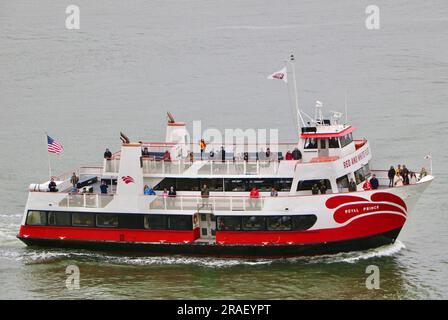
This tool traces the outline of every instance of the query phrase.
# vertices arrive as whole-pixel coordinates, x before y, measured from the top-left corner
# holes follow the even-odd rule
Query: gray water
[[[448,5],[446,1],[318,1],[217,0],[129,1],[73,1],[81,10],[81,30],[66,30],[65,25],[67,3],[56,1],[4,1],[0,2],[0,213],[0,299],[114,298],[135,299],[183,298],[278,299],[409,299],[448,298],[448,277],[447,166],[446,135],[448,127]],[[343,110],[347,91],[349,121],[358,128],[355,137],[370,139],[374,159],[372,168],[381,169],[400,162],[415,170],[427,165],[424,155],[432,151],[436,180],[423,195],[395,245],[379,249],[330,257],[254,261],[172,257],[127,257],[81,251],[42,250],[25,248],[16,238],[30,183],[44,181],[48,173],[45,131],[64,144],[64,154],[51,160],[54,172],[61,173],[80,165],[100,165],[104,148],[119,149],[118,131],[122,130],[134,140],[159,141],[164,138],[165,112],[170,110],[179,121],[203,120],[203,128],[279,128],[281,141],[294,141],[296,134],[286,88],[282,82],[266,80],[267,75],[281,68],[284,60],[291,53],[295,53],[300,103],[306,112],[312,114],[315,100],[321,100],[326,110]],[[380,9],[380,30],[367,30],[365,26],[365,7],[375,3]],[[368,290],[365,285],[367,265],[378,265],[381,276],[380,290]],[[81,281],[79,290],[69,291],[65,285],[67,265],[80,267]]]

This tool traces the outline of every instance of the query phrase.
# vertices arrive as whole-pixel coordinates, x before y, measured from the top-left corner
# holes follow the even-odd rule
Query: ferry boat
[[[256,152],[247,152],[253,147],[246,144],[237,146],[245,152],[245,159],[237,158],[235,144],[224,146],[226,152],[224,157],[218,152],[211,158],[209,150],[219,150],[220,146],[208,145],[202,157],[196,146],[186,142],[186,125],[169,117],[166,130],[166,142],[132,142],[123,134],[121,150],[104,159],[99,167],[83,166],[54,178],[58,192],[48,192],[48,181],[41,184],[31,184],[18,238],[29,246],[80,248],[152,255],[171,254],[229,257],[286,257],[308,255],[328,254],[373,248],[394,243],[419,197],[433,179],[433,175],[419,176],[417,182],[402,186],[389,187],[387,170],[371,170],[372,154],[368,140],[353,140],[354,126],[340,123],[334,119],[318,119],[302,129],[297,141],[271,146],[272,152],[255,148]],[[380,183],[378,189],[364,190],[362,186],[374,173]],[[302,156],[287,160],[285,154],[297,148]],[[79,178],[76,190],[72,189],[70,178],[73,171]],[[152,186],[156,194],[144,195],[144,185]],[[108,184],[109,194],[100,194],[100,184]],[[167,196],[163,189],[175,188],[176,196]],[[351,179],[356,182],[356,191],[349,192],[348,186]],[[208,196],[201,192],[202,185],[207,185],[210,192]],[[317,183],[324,188],[316,195],[313,189]],[[162,160],[166,150],[171,154],[171,160]],[[254,187],[260,190],[256,197],[249,191]],[[273,187],[278,191],[270,194]]]
[[[434,178],[431,174],[417,174],[415,182],[401,186],[390,185],[388,170],[371,170],[372,154],[368,140],[353,140],[354,126],[341,122],[341,113],[335,112],[327,119],[323,118],[322,105],[318,100],[314,119],[303,113],[310,121],[306,123],[299,108],[293,54],[284,68],[268,77],[286,82],[288,66],[292,68],[298,135],[292,143],[269,143],[269,150],[264,144],[236,143],[214,145],[210,142],[202,152],[197,141],[190,142],[185,122],[176,122],[168,112],[165,142],[131,142],[127,136],[121,133],[121,151],[105,155],[102,166],[82,166],[52,179],[56,184],[57,192],[49,192],[49,181],[39,184],[31,184],[24,214],[17,237],[27,245],[47,247],[78,248],[153,255],[170,254],[229,257],[287,257],[336,253],[368,249],[394,243],[418,199]],[[363,188],[374,174],[378,182],[376,188]],[[72,172],[80,179],[74,187],[71,182]],[[108,186],[107,195],[100,192],[102,184]],[[151,186],[154,192],[144,192],[144,186]],[[176,190],[167,195],[169,189]]]

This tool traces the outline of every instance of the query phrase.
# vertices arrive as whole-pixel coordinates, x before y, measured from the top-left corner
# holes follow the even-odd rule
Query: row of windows
[[[345,136],[339,138],[339,139],[335,137],[329,138],[323,138],[319,139],[315,138],[306,138],[304,145],[304,149],[317,149],[318,147],[318,142],[320,142],[320,148],[322,149],[326,149],[326,145],[328,140],[328,147],[331,148],[335,148],[344,147],[353,141],[353,137],[351,132]]]
[[[104,213],[98,214],[88,213],[66,212],[38,211],[29,211],[27,216],[26,225],[33,225],[65,226],[84,227],[113,228],[136,229],[163,230],[192,230],[192,215],[154,215],[132,214],[112,214]]]
[[[316,215],[300,215],[298,216],[270,216],[266,217],[260,216],[221,216],[217,217],[217,229],[221,231],[303,231],[309,229],[316,223],[317,219]]]
[[[172,186],[178,191],[198,191],[202,188],[204,184],[212,191],[218,191],[249,192],[254,186],[261,191],[270,191],[273,187],[278,191],[291,191],[292,179],[290,178],[274,178],[256,179],[252,178],[242,179],[237,179],[227,178],[223,179],[215,178],[214,179],[210,178],[197,179],[191,178],[165,178],[153,188],[156,190],[161,190],[168,189]]]
[[[362,167],[354,172],[355,178],[355,182],[360,183],[364,181],[371,175],[371,171],[368,163]],[[336,182],[338,186],[339,189],[344,188],[348,188],[349,186],[349,180],[348,175],[345,175],[338,178],[337,178]]]
[[[305,191],[312,190],[314,184],[315,185],[316,184],[319,188],[323,182],[327,189],[327,190],[331,190],[331,185],[330,180],[326,179],[317,179],[315,180],[302,180],[298,182],[297,191]]]

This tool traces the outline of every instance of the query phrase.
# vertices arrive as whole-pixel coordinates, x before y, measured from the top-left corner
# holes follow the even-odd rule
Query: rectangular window
[[[297,191],[303,191],[312,190],[313,185],[316,184],[317,184],[318,188],[320,186],[322,181],[324,182],[327,188],[327,190],[331,190],[331,184],[329,180],[327,179],[319,179],[317,180],[300,180],[297,187]]]
[[[228,191],[238,192],[247,190],[246,185],[246,183],[244,179],[225,179],[225,190]]]
[[[61,226],[70,226],[71,224],[71,214],[68,212],[48,212],[48,225]]]
[[[173,216],[169,216],[169,229],[172,230],[191,230],[193,229],[192,222],[192,216],[190,215],[171,215]]]
[[[349,144],[353,141],[353,138],[352,133],[347,134],[346,136],[340,137],[341,147],[344,147]]]
[[[358,184],[362,182],[366,180],[363,170],[363,168],[361,168],[354,172],[354,173],[357,185]]]
[[[109,214],[98,214],[96,217],[96,223],[97,227],[114,228],[118,227],[119,223],[118,222],[118,217],[117,215]]]
[[[328,140],[324,139],[319,139],[320,143],[320,149],[326,149],[326,141]]]
[[[223,179],[200,179],[200,183],[199,185],[201,189],[205,183],[208,187],[210,191],[223,191]],[[199,181],[198,182],[199,184]]]
[[[286,231],[291,230],[292,226],[292,220],[290,216],[273,216],[271,217],[267,217],[267,230],[272,231]]]
[[[235,216],[219,216],[221,217],[217,217],[217,226],[218,230],[223,231],[240,231],[241,229],[241,217]]]
[[[339,142],[337,138],[335,137],[331,137],[333,138],[329,138],[329,148],[339,148]]]
[[[73,226],[92,227],[95,225],[94,214],[86,213],[72,213],[72,224]]]
[[[297,216],[292,216],[292,230],[298,231],[302,231],[307,230],[313,226],[316,222],[317,220],[317,216],[315,215],[299,215]]]
[[[317,139],[315,138],[306,138],[304,146],[304,149],[317,149]]]
[[[344,175],[344,176],[337,178],[336,182],[340,192],[341,190],[342,192],[343,188],[348,188],[349,186],[349,180],[348,175]]]
[[[167,230],[168,228],[168,216],[164,215],[146,215],[144,221],[144,223],[145,229],[156,230]]]
[[[177,185],[176,190],[181,191],[198,191],[200,190],[199,185],[199,179],[177,178]]]
[[[137,214],[123,213],[125,214],[121,214],[118,216],[119,224],[120,228],[127,229],[143,229],[144,227],[144,215],[142,214]]]
[[[244,231],[261,231],[265,230],[265,217],[255,216],[251,216],[247,217],[243,217],[242,226]]]
[[[274,187],[275,187],[277,191],[291,191],[292,184],[292,180],[294,179],[287,178],[283,179],[279,178],[281,179],[274,179]]]
[[[28,225],[46,225],[46,212],[44,211],[28,211],[28,213],[26,223]]]

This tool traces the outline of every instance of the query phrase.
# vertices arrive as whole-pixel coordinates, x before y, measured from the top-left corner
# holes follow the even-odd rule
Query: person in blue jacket
[[[147,185],[145,185],[144,190],[144,195],[156,195],[155,191],[150,187]]]

